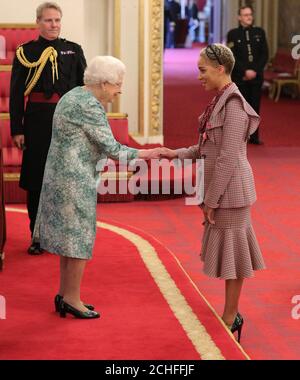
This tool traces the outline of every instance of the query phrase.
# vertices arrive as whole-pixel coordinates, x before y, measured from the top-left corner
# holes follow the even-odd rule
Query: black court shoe
[[[60,317],[62,318],[66,318],[66,314],[68,313],[79,319],[93,319],[101,317],[99,313],[95,311],[89,310],[87,312],[83,312],[73,307],[62,300],[61,299],[60,308]]]
[[[57,294],[54,299],[55,309],[56,312],[59,312],[60,310],[60,305],[61,301],[63,298],[61,295]],[[84,306],[88,309],[92,311],[94,310],[94,306],[90,304],[84,304]]]
[[[29,253],[27,254],[34,255],[40,255],[44,253],[44,250],[40,247],[40,243],[38,242],[33,242],[30,246],[27,251]]]
[[[236,317],[230,329],[232,333],[238,331],[238,341],[240,344],[241,333],[244,322],[243,318],[240,313],[237,313]]]

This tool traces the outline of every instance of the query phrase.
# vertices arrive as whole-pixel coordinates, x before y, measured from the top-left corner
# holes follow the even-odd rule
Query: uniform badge
[[[76,54],[74,51],[70,50],[66,51],[61,51],[61,54],[64,55],[69,55]]]

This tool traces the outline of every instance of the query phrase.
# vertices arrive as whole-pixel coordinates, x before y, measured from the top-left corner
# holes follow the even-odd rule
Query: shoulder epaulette
[[[21,47],[26,46],[32,43],[33,42],[35,42],[35,40],[31,40],[26,42],[19,44],[21,45],[18,45],[16,49],[20,48]]]
[[[65,43],[67,43],[75,46],[79,46],[77,43],[66,39],[60,39]]]

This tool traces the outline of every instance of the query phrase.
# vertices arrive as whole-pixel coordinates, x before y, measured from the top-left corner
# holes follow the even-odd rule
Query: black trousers
[[[41,190],[35,190],[33,191],[27,191],[27,205],[28,213],[30,221],[30,226],[31,236],[32,236],[34,229],[37,213],[39,204],[40,194]]]
[[[239,89],[243,96],[256,112],[258,114],[260,114],[260,108],[262,91],[262,87],[263,81],[259,80],[259,81],[255,80],[255,81],[251,80],[253,81],[242,81],[236,82],[237,85]],[[250,136],[250,141],[254,142],[258,142],[259,140],[259,128]]]

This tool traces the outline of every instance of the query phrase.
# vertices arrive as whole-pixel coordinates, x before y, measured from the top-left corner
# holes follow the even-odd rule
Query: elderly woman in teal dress
[[[91,257],[96,233],[96,221],[97,185],[99,174],[96,169],[98,161],[107,157],[114,159],[118,159],[125,156],[127,160],[138,158],[150,159],[159,157],[161,149],[138,150],[122,145],[115,140],[107,120],[105,108],[107,104],[112,102],[120,94],[125,70],[124,64],[116,58],[107,56],[103,57],[98,56],[93,59],[86,69],[84,76],[84,86],[75,88],[63,96],[58,104],[54,115],[52,137],[45,170],[37,220],[33,236],[33,241],[39,241],[42,248],[60,256],[60,286],[59,291],[54,300],[56,309],[63,318],[69,313],[81,319],[99,318],[99,313],[95,311],[92,305],[82,303],[80,297],[80,285],[86,263]]]

